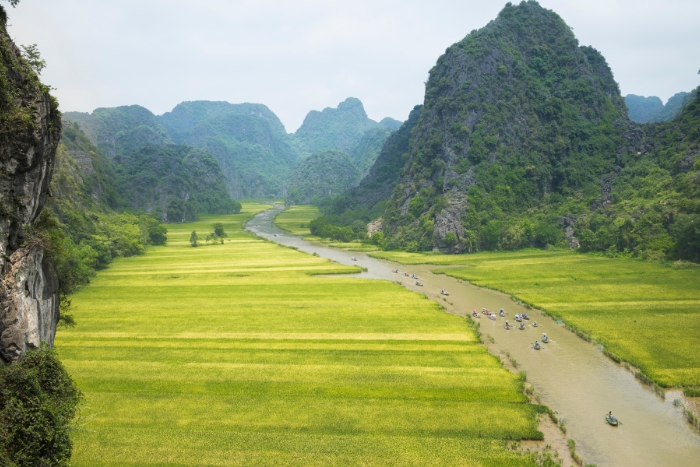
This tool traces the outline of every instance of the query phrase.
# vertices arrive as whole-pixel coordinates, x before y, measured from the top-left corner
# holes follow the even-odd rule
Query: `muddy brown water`
[[[496,342],[488,347],[495,353],[508,352],[517,361],[519,369],[527,372],[527,377],[544,404],[557,412],[557,416],[566,421],[567,437],[576,441],[577,453],[587,462],[602,467],[669,467],[700,467],[700,433],[688,424],[681,409],[673,404],[674,399],[683,399],[682,393],[670,390],[664,398],[637,380],[634,375],[607,357],[596,346],[581,339],[538,311],[528,310],[516,304],[505,294],[482,288],[442,275],[431,274],[432,265],[405,266],[369,257],[365,254],[337,249],[289,235],[271,223],[282,208],[277,207],[252,218],[246,226],[249,230],[264,238],[344,264],[365,267],[367,271],[352,277],[398,281],[408,289],[422,293],[443,305],[450,314],[468,315],[472,309],[506,310],[507,316],[493,321],[483,316],[479,320],[484,336],[491,335]],[[531,318],[525,330],[504,329],[505,319],[514,324],[515,313],[529,313]],[[621,423],[618,427],[610,427],[603,416],[611,410]],[[542,333],[547,333],[551,341],[538,351],[531,344],[541,339]],[[404,276],[404,272],[417,275],[424,286],[416,286],[414,280]],[[439,294],[443,288],[450,294],[447,298]],[[531,324],[536,320],[540,327],[534,328]],[[392,273],[398,267],[400,274]]]

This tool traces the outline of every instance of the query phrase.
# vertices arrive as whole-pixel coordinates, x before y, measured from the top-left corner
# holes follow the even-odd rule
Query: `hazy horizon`
[[[204,100],[263,103],[279,116],[289,133],[296,131],[309,111],[335,106],[349,96],[361,99],[370,118],[378,121],[387,116],[404,121],[413,106],[423,102],[424,85],[428,72],[446,48],[495,18],[506,2],[486,2],[446,0],[430,2],[386,0],[325,3],[319,0],[285,1],[211,1],[201,5],[191,0],[114,1],[89,2],[85,0],[24,0],[14,9],[8,6],[8,30],[19,45],[37,43],[47,64],[41,80],[54,87],[63,111],[92,112],[95,108],[139,104],[160,116],[182,101]],[[543,0],[538,3],[558,13],[570,25],[582,45],[592,45],[605,56],[624,95],[659,96],[665,103],[674,93],[691,90],[699,85],[700,28],[695,25],[700,15],[700,3],[687,0],[657,1]]]

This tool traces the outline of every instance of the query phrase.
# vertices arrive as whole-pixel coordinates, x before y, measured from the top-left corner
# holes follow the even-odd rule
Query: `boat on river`
[[[440,295],[449,296],[449,293],[443,289],[442,289],[440,293],[442,294]]]
[[[417,286],[423,286],[423,285],[420,281],[416,281],[415,284]]]
[[[606,414],[606,422],[612,426],[618,426],[619,422],[618,421],[613,415],[609,413],[610,414]]]
[[[536,350],[540,350],[541,347],[540,346],[539,342],[536,341],[534,345],[534,349]]]

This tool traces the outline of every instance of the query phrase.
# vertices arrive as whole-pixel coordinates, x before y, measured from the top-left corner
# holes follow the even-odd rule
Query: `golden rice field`
[[[671,265],[628,259],[615,259],[566,251],[525,250],[516,252],[482,253],[471,255],[442,255],[399,252],[382,252],[371,255],[408,264],[469,265],[463,268],[452,268],[441,270],[446,274],[467,280],[478,285],[500,290],[564,320],[567,324],[600,342],[613,357],[625,360],[642,369],[645,374],[662,386],[700,386],[700,268],[674,269]]]
[[[311,235],[309,228],[309,223],[322,215],[316,206],[308,205],[295,205],[276,216],[274,223],[280,228],[298,236],[307,236]]]
[[[437,304],[390,282],[317,275],[357,270],[255,238],[241,230],[241,222],[266,206],[245,203],[240,215],[205,217],[197,223],[170,226],[168,246],[150,248],[145,256],[118,260],[72,297],[77,327],[60,331],[55,341],[61,359],[85,395],[74,436],[73,466],[234,466],[238,465],[331,466],[535,466],[534,460],[507,449],[505,441],[540,437],[536,420],[541,407],[529,404],[522,392],[522,382],[486,352],[465,320],[444,313]],[[224,243],[193,248],[188,243],[190,231],[207,232],[214,221],[224,222],[230,238]]]

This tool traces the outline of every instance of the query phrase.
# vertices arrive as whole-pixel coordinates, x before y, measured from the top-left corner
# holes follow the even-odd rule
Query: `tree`
[[[192,247],[197,247],[198,245],[198,236],[196,232],[196,231],[193,230],[190,237],[190,242]]]
[[[226,237],[227,235],[225,232],[224,228],[224,224],[220,222],[219,222],[212,224],[212,226],[214,230],[213,236],[216,237]]]
[[[0,4],[0,22],[4,25],[7,21],[7,17],[6,10]],[[14,7],[18,4],[20,0],[5,0],[7,1]]]
[[[39,75],[40,75],[43,70],[46,66],[46,61],[41,58],[38,48],[37,44],[32,44],[28,46],[20,46],[23,50],[23,55],[25,59],[31,68]]]
[[[59,360],[46,344],[42,344],[40,349],[29,350],[20,362],[7,365],[0,365],[0,447],[0,466],[69,466],[72,449],[70,437],[70,424],[76,413],[76,409],[81,394]]]

